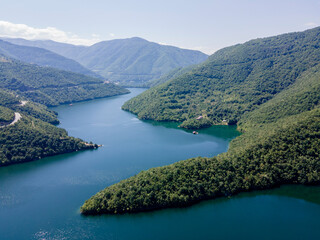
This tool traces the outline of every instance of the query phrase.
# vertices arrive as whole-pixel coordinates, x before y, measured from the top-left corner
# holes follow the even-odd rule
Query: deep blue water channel
[[[224,198],[203,202],[188,208],[162,210],[153,212],[115,216],[105,216],[85,217],[80,215],[79,210],[84,201],[103,188],[152,167],[167,165],[183,159],[199,156],[213,156],[226,151],[230,140],[239,135],[233,126],[217,126],[199,131],[198,136],[178,128],[176,123],[160,123],[138,120],[135,115],[121,110],[121,106],[125,101],[142,92],[144,89],[131,89],[131,94],[62,106],[53,109],[59,113],[60,127],[65,128],[70,135],[104,145],[97,150],[86,151],[52,157],[33,162],[0,168],[0,239],[120,239],[167,239],[292,239],[320,239],[320,187],[286,186],[271,190],[241,194],[228,199]]]

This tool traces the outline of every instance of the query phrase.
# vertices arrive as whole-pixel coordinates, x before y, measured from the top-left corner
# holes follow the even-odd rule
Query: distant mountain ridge
[[[44,40],[30,41],[22,39],[5,39],[15,44],[40,47],[57,53],[68,58],[75,60],[92,71],[106,78],[111,81],[127,86],[141,86],[151,80],[160,78],[161,75],[165,74],[174,69],[180,67],[184,67],[200,63],[206,60],[208,56],[199,51],[183,49],[171,46],[162,45],[136,37],[133,38],[112,40],[100,42],[88,47],[82,46],[75,46],[73,45]]]
[[[64,43],[58,42],[51,40],[29,40],[21,38],[0,38],[1,39],[8,42],[18,45],[26,46],[43,48],[56,53],[62,56],[69,56],[78,51],[81,51],[86,48],[86,46],[67,44],[69,43]]]
[[[38,47],[17,45],[0,39],[0,53],[27,63],[36,64],[40,66],[57,68],[58,69],[83,74],[88,76],[102,78],[99,75],[94,73],[77,62],[73,60],[57,54],[51,51]]]

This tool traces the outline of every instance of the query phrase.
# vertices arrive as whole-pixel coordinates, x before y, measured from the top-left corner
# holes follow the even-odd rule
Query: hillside
[[[100,79],[89,77],[88,76],[46,67],[42,67],[35,65],[24,63],[13,59],[3,55],[0,55],[0,87],[14,91],[18,94],[23,96],[28,99],[48,106],[54,106],[60,104],[106,97],[127,93],[129,91],[113,84],[104,82]]]
[[[48,50],[36,47],[32,47],[17,45],[1,40],[0,41],[0,53],[5,55],[27,63],[36,64],[40,66],[56,68],[61,70],[70,71],[76,73],[87,75],[92,77],[96,77],[100,78],[102,77],[87,69],[77,62],[71,59],[62,56]]]
[[[58,124],[59,122],[56,113],[51,110],[49,110],[46,106],[36,103],[29,101],[23,101],[24,99],[16,96],[16,93],[0,88],[0,105],[4,111],[5,108],[7,112],[9,109],[11,114],[10,118],[10,123],[14,116],[13,112],[18,112],[22,114],[30,116],[52,124]],[[0,112],[0,116],[2,115]],[[1,127],[1,122],[0,125]]]
[[[302,73],[320,63],[320,27],[303,32],[286,34],[274,37],[254,40],[223,49],[210,56],[206,62],[193,69],[189,72],[157,87],[151,89],[124,104],[122,108],[137,114],[140,119],[153,119],[159,121],[183,121],[182,127],[189,128],[196,128],[218,124],[234,124],[239,121],[244,113],[252,111],[292,84]],[[200,115],[204,118],[199,121],[194,119]]]
[[[280,91],[270,100],[258,105],[252,110],[242,114],[239,123],[239,127],[244,133],[232,141],[228,152],[224,153],[212,158],[196,158],[183,161],[166,166],[147,170],[127,179],[108,187],[87,200],[81,208],[82,214],[91,215],[106,213],[111,214],[134,212],[138,212],[170,207],[180,207],[187,206],[205,199],[229,196],[242,192],[276,187],[282,184],[320,184],[320,63],[316,64],[314,60],[311,68],[306,69],[297,76],[293,75],[290,83],[282,73],[282,68],[276,68],[267,72],[272,76],[282,76],[286,81],[284,90]],[[312,50],[310,49],[305,57],[311,61],[317,58],[308,58],[317,54],[318,46]],[[273,81],[264,87],[267,88],[274,87]],[[314,33],[320,29],[314,29],[304,34]],[[295,69],[294,65],[288,65],[285,69]],[[302,45],[308,49],[309,44],[305,41]],[[308,39],[320,40],[316,38],[317,34]],[[243,81],[246,87],[248,82]],[[231,62],[232,56],[228,56]],[[281,82],[282,78],[276,79]],[[306,61],[304,66],[308,66]],[[265,76],[261,72],[260,76]]]
[[[83,140],[71,137],[68,136],[67,132],[63,129],[58,128],[50,124],[24,114],[23,113],[21,119],[13,125],[0,128],[0,167],[13,164],[37,160],[48,156],[88,149],[97,148],[97,145],[87,145]]]
[[[68,136],[67,132],[63,129],[58,128],[53,125],[59,123],[55,113],[43,105],[34,103],[29,101],[23,101],[23,98],[17,96],[16,93],[0,88],[0,167],[12,164],[25,162],[39,159],[48,156],[64,153],[87,149],[92,149],[98,146],[91,144],[86,144],[83,140],[71,137]],[[14,123],[16,113],[22,117]]]
[[[298,114],[302,112],[311,110],[317,106],[319,107],[320,103],[320,63],[318,65],[306,71],[289,87],[254,111],[246,113],[243,117],[239,123],[239,129],[246,132],[246,129],[252,129],[257,127],[262,124],[269,124],[274,122],[287,116],[290,116]]]
[[[160,78],[152,80],[148,82],[147,82],[145,86],[150,88],[153,87],[157,86],[169,81],[170,80],[174,78],[176,78],[186,73],[191,71],[191,70],[197,66],[198,65],[190,65],[192,66],[185,67],[181,67],[174,69],[167,73],[162,75]]]
[[[111,81],[119,83],[125,86],[142,86],[147,82],[153,79],[157,79],[162,75],[178,67],[183,67],[203,62],[208,56],[198,51],[182,49],[175,47],[162,45],[139,38],[135,37],[134,38],[113,40],[101,42],[88,47],[80,46],[73,46],[69,44],[56,43],[52,41],[30,41],[18,39],[7,39],[5,40],[17,44],[41,47],[57,53],[74,60],[96,73],[106,78]]]
[[[12,164],[36,160],[49,156],[65,153],[87,149],[93,149],[99,147],[94,144],[89,144],[80,139],[70,137],[64,129],[58,128],[52,124],[58,124],[57,114],[46,107],[66,103],[86,100],[128,93],[128,90],[110,83],[103,82],[102,80],[90,77],[85,75],[24,63],[1,54],[0,55],[0,162],[0,167]]]

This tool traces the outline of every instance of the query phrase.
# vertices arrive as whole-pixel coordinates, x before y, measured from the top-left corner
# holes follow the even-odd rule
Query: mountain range
[[[90,46],[77,46],[69,44],[60,43],[49,40],[39,40],[33,41],[22,39],[12,39],[6,38],[5,40],[14,44],[43,48],[61,55],[67,58],[72,59],[78,62],[95,73],[100,75],[110,81],[126,86],[143,86],[148,82],[156,79],[174,69],[200,63],[207,59],[207,55],[199,51],[182,49],[175,47],[162,45],[136,37],[127,39],[119,39],[100,42]]]

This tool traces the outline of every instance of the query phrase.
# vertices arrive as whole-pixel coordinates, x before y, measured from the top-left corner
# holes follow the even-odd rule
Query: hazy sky
[[[25,0],[0,0],[0,36],[22,37],[31,39],[36,38],[50,38],[57,41],[63,41],[78,44],[91,44],[98,41],[138,36],[156,42],[186,48],[200,50],[209,54],[223,47],[260,37],[271,36],[287,32],[300,31],[320,25],[320,0],[176,0],[161,0],[157,1],[147,0]]]

